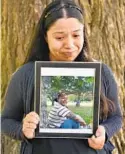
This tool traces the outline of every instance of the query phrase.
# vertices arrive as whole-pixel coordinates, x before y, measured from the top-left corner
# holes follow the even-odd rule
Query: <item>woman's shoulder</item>
[[[17,69],[17,71],[27,72],[29,70],[34,68],[34,62],[29,62],[25,64],[24,64]]]
[[[102,75],[109,76],[109,75],[113,75],[113,73],[110,67],[106,64],[100,61],[93,59],[93,62],[96,62],[101,64],[101,67]]]
[[[111,67],[106,64],[100,61],[94,59],[94,60],[92,61],[101,63],[101,75],[102,81],[106,82],[107,83],[112,83],[110,82],[115,81],[115,79],[112,69],[110,68]]]
[[[112,70],[107,64],[103,63],[102,64],[102,72],[101,70],[102,74],[101,72],[102,78],[102,80],[109,85],[114,84],[116,84],[116,82],[114,74]]]
[[[21,79],[25,77],[25,76],[29,76],[34,70],[34,62],[29,62],[23,65],[18,68],[17,69],[12,75],[13,78]]]
[[[112,70],[107,64],[103,63],[102,64],[102,73],[103,75],[113,77],[113,73]]]

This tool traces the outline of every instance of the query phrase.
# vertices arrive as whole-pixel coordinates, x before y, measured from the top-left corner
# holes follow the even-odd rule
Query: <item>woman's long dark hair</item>
[[[84,23],[84,32],[83,30],[84,36],[84,42],[83,47],[80,53],[74,61],[78,61],[91,62],[94,60],[91,57],[89,50],[89,46],[87,36],[85,23],[84,18],[84,9],[77,5],[74,1],[70,0],[55,0],[46,7],[43,12],[36,28],[35,34],[28,52],[27,56],[25,60],[25,63],[27,63],[31,61],[50,61],[49,56],[49,48],[47,43],[45,39],[46,33],[52,24],[60,18],[64,18],[65,17],[69,18],[72,17],[78,19],[83,25]],[[101,103],[100,110],[100,118],[103,119],[107,118],[110,110],[111,113],[110,105],[115,106],[112,104],[114,103],[109,100],[101,93],[100,99]]]
[[[73,17],[79,20],[83,25],[84,20],[83,15],[83,10],[72,1],[70,0],[56,0],[47,6],[43,12],[36,28],[34,39],[32,41],[30,47],[28,51],[27,58],[26,56],[25,63],[26,63],[30,61],[49,61],[49,48],[47,43],[45,39],[46,33],[52,24],[60,18],[64,18],[66,13],[66,18]],[[89,52],[89,47],[87,38],[86,27],[84,23],[84,44],[82,50],[78,56],[75,60],[76,61],[92,61],[92,59]]]

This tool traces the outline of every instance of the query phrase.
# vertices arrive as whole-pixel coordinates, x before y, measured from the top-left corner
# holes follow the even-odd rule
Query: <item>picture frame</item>
[[[101,62],[65,62],[35,61],[34,90],[34,110],[40,117],[40,121],[36,129],[35,136],[37,138],[76,138],[80,139],[87,138],[91,137],[96,131],[99,124],[99,120],[100,98],[101,74]],[[58,97],[60,96],[58,95],[64,93],[66,97],[66,99]],[[60,115],[61,111],[64,112],[65,109],[69,114],[65,113],[65,115]],[[68,104],[62,105],[61,100]],[[79,118],[85,122],[85,125],[81,122]],[[71,114],[75,115],[75,117],[70,118]]]

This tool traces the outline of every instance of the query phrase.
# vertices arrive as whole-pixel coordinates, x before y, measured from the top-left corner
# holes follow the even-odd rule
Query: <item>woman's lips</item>
[[[64,52],[63,54],[66,56],[70,57],[73,56],[73,52]]]

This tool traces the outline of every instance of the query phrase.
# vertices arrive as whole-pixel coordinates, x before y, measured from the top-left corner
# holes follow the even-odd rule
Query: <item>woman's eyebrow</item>
[[[54,32],[53,34],[59,33],[62,34],[66,32],[62,31],[56,31],[58,32]]]
[[[52,34],[60,33],[58,34],[64,34],[66,32],[64,31],[57,31]],[[75,30],[71,31],[73,32],[78,32],[82,30],[83,29],[77,29]]]
[[[79,29],[73,31],[73,32],[77,32],[83,30],[81,28]]]

